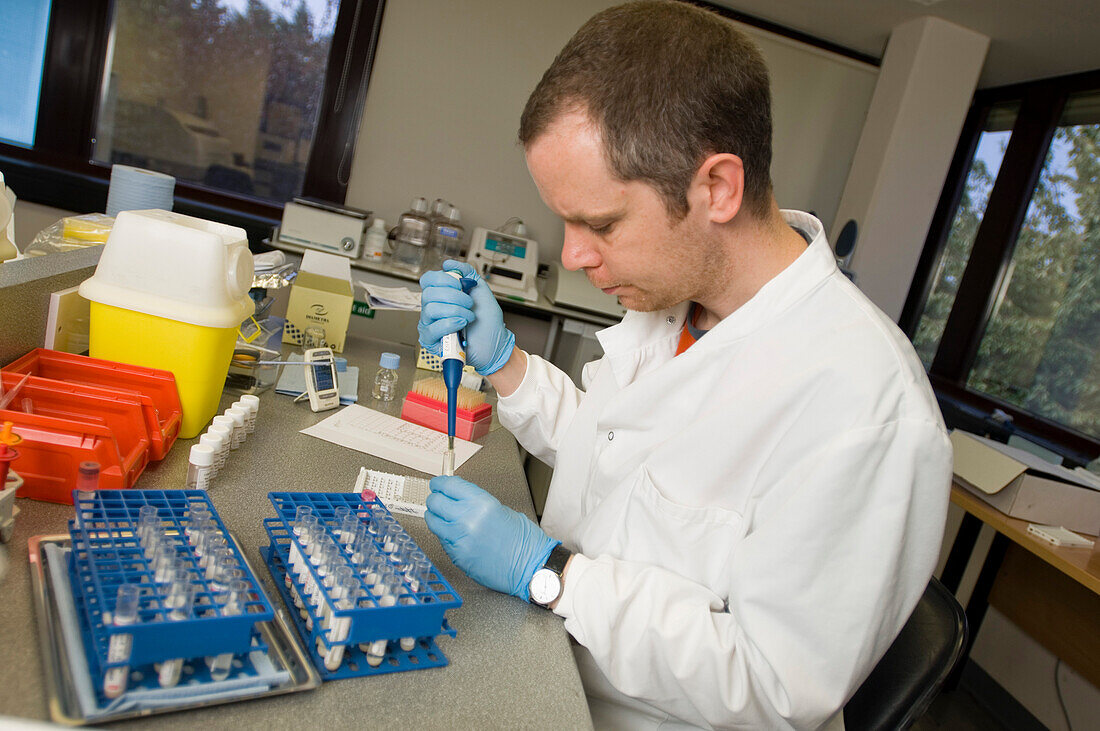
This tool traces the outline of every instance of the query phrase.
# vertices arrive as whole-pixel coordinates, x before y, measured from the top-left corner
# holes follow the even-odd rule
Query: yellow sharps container
[[[119,212],[94,274],[80,286],[80,295],[90,301],[90,353],[92,357],[171,371],[175,376],[183,410],[180,436],[185,439],[197,436],[216,413],[241,322],[255,311],[248,293],[253,277],[253,264],[244,229],[161,210]]]

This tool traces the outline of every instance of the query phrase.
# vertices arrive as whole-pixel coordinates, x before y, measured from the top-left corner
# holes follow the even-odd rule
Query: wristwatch
[[[532,602],[547,608],[560,597],[563,587],[562,575],[566,565],[572,553],[559,543],[552,550],[544,565],[534,573],[529,583],[529,595]]]

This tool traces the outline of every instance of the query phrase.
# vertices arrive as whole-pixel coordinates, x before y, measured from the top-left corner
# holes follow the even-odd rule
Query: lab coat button
[[[675,318],[672,316],[668,316],[666,322],[671,325],[675,323]]]
[[[613,431],[609,431],[607,436],[609,441],[612,441],[614,437],[614,433]]]

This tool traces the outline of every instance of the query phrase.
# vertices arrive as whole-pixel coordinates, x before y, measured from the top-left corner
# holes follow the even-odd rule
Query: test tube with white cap
[[[118,586],[115,609],[110,622],[116,627],[130,625],[137,621],[140,591],[138,585],[129,583]],[[129,667],[123,666],[108,669],[104,676],[104,695],[109,698],[117,698],[126,690],[129,673]],[[110,637],[107,659],[109,663],[124,661],[129,658],[132,648],[132,634],[115,634]]]
[[[189,453],[189,465],[186,479],[185,488],[189,490],[207,490],[210,484],[214,469],[215,455],[213,447],[200,443],[192,446]]]
[[[231,406],[225,410],[224,415],[228,416],[233,419],[236,433],[239,443],[243,444],[247,437],[247,427],[248,413],[247,409],[240,406]]]

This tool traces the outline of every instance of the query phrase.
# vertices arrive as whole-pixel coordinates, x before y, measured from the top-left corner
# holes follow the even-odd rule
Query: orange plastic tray
[[[0,421],[11,421],[22,440],[18,446],[19,457],[13,466],[25,480],[18,496],[72,505],[72,492],[80,462],[90,460],[101,464],[99,488],[115,489],[132,487],[148,462],[150,442],[140,400],[135,396],[123,394],[100,395],[87,393],[88,387],[29,377],[7,409],[0,410]],[[13,389],[24,378],[19,373],[0,373],[5,390]],[[30,413],[26,409],[23,399],[30,399]]]
[[[149,457],[153,460],[163,459],[178,436],[182,415],[181,405],[174,376],[170,371],[148,368],[39,348],[32,351],[0,370],[73,384],[80,384],[92,389],[102,389],[98,394],[123,393],[138,397],[142,405],[143,416],[149,435],[150,442]]]

